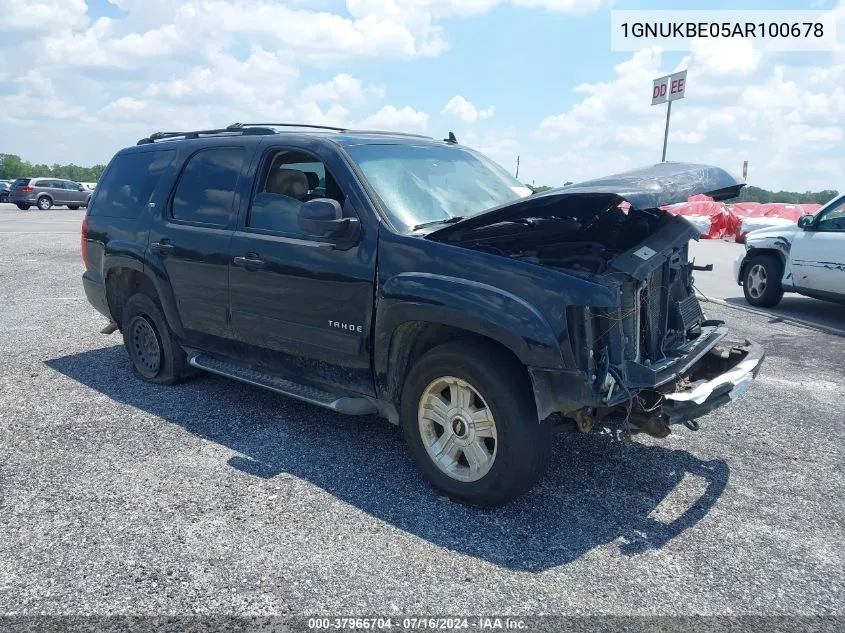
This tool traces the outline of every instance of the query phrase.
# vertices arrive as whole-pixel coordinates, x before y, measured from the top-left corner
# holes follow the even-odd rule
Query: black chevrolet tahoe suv
[[[172,384],[198,369],[230,377],[342,413],[381,416],[401,426],[411,455],[424,476],[440,491],[466,504],[492,506],[507,502],[529,489],[542,475],[550,458],[552,432],[567,427],[585,432],[605,428],[665,437],[675,423],[698,429],[697,418],[735,399],[749,387],[763,360],[763,350],[752,341],[728,341],[724,323],[706,318],[695,295],[687,245],[700,235],[690,223],[659,208],[702,192],[721,200],[737,195],[743,184],[719,168],[671,162],[535,194],[489,159],[449,138],[442,141],[414,135],[279,124],[235,124],[225,129],[154,134],[113,156],[94,194],[82,227],[83,283],[88,299],[110,322],[103,332],[121,331],[136,376],[153,383]]]

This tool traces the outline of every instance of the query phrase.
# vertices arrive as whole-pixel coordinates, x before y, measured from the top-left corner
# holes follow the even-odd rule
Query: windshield
[[[451,221],[472,216],[492,208],[531,195],[531,190],[483,155],[465,148],[431,145],[368,144],[346,146],[347,151],[356,162],[372,187],[378,195],[397,226],[407,232],[424,225]]]

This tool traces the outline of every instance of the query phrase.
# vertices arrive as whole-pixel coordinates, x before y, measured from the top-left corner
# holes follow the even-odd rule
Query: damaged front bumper
[[[691,370],[689,376],[675,383],[676,390],[663,395],[662,415],[664,423],[668,425],[683,423],[699,418],[716,409],[737,399],[748,390],[759,371],[765,356],[764,348],[755,342],[747,340],[742,343],[729,343],[723,342],[711,349]]]
[[[728,330],[721,325],[700,340],[700,344],[688,350],[688,354],[655,371],[650,387],[637,387],[617,383],[614,393],[622,392],[622,397],[615,396],[611,402],[604,400],[578,372],[530,369],[540,420],[555,412],[576,423],[580,430],[587,432],[603,419],[624,420],[626,427],[633,432],[643,432],[656,437],[667,437],[672,425],[683,424],[693,429],[699,428],[695,420],[735,400],[748,390],[759,371],[765,356],[764,347],[752,341],[732,342],[724,340]]]

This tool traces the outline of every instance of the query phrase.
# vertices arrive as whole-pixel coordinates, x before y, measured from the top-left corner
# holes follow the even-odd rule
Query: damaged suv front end
[[[605,419],[624,420],[628,430],[665,438],[672,425],[682,423],[697,430],[696,419],[733,400],[746,391],[758,373],[764,356],[763,348],[750,340],[732,341],[725,323],[705,317],[694,289],[694,264],[689,261],[689,241],[700,237],[698,231],[684,219],[659,208],[703,192],[718,200],[736,196],[743,185],[722,169],[699,165],[662,163],[652,167],[558,189],[524,199],[430,232],[428,238],[560,270],[606,289],[616,301],[564,306],[565,334],[561,343],[564,369],[530,367],[540,420],[556,412],[576,422],[583,432]]]

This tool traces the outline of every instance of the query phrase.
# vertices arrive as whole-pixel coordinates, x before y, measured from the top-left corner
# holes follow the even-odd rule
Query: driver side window
[[[293,235],[306,235],[297,222],[300,207],[306,202],[318,198],[330,198],[339,202],[343,208],[345,197],[336,181],[318,158],[302,150],[273,150],[266,155],[258,175],[257,187],[251,203],[246,223],[247,227],[260,230],[266,230]]]
[[[817,230],[821,232],[845,232],[845,198],[839,204],[825,212],[820,219],[817,225]]]

